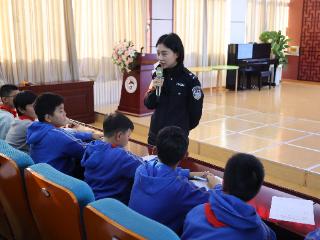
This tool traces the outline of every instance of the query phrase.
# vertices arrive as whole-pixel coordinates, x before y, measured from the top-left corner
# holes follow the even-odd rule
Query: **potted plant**
[[[286,55],[285,54],[285,50],[289,47],[288,42],[292,40],[288,38],[288,37],[282,34],[281,31],[266,31],[261,33],[259,39],[264,43],[270,43],[271,45],[271,51],[274,56],[275,60],[274,69],[274,79],[276,79],[276,71],[279,71],[281,77],[281,71],[282,65],[288,64],[288,60]]]

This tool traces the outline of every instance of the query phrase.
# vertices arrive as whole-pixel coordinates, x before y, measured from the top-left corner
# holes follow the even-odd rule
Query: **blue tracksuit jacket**
[[[215,227],[208,222],[208,218],[205,212],[204,204],[199,205],[190,211],[187,216],[184,224],[184,228],[182,238],[186,240],[192,239],[203,240],[212,239],[235,240],[275,240],[276,238],[275,234],[261,219],[256,212],[254,208],[236,197],[228,194],[223,193],[221,185],[217,185],[214,189],[210,191],[210,197],[209,202],[211,211],[213,212],[217,220],[225,224],[225,226]]]
[[[129,203],[129,207],[136,211],[169,227],[177,233],[181,233],[185,217],[189,210],[190,210],[197,205],[208,201],[209,193],[202,188],[198,188],[188,180],[189,174],[189,170],[178,168],[174,170],[174,169],[166,165],[156,159],[148,162],[142,165],[137,169]]]
[[[136,156],[119,146],[115,147],[108,143],[98,140],[93,142],[88,145],[82,160],[81,164],[84,169],[85,180],[93,190],[96,200],[103,198],[109,197],[117,199],[128,205],[129,198],[136,169],[142,162],[142,158]]]
[[[76,162],[80,163],[80,161],[82,158],[86,145],[83,141],[92,140],[92,133],[84,133],[67,131],[61,128],[57,128],[52,125],[48,123],[35,121],[28,127],[27,132],[27,142],[30,146],[30,155],[35,163],[47,163],[58,170],[64,173],[69,175],[73,175]]]

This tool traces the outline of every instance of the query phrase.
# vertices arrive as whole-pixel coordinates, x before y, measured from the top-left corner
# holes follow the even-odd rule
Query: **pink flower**
[[[112,60],[112,62],[120,67],[121,71],[131,71],[128,69],[130,64],[134,61],[137,55],[137,52],[134,45],[132,41],[128,41],[124,40],[125,41],[121,41],[113,47]]]

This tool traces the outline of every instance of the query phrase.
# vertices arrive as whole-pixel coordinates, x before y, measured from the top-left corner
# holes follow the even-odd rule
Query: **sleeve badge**
[[[202,91],[200,86],[196,86],[192,88],[193,97],[195,100],[199,100],[200,99],[202,95]]]

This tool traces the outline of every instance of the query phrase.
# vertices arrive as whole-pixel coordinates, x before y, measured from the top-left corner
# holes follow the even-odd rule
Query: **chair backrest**
[[[4,141],[0,139],[0,200],[3,212],[10,227],[14,239],[39,239],[39,233],[28,204],[23,175],[23,169],[33,164],[33,162],[29,155],[12,147]]]
[[[87,240],[104,240],[108,239],[131,240],[143,239],[156,240],[164,240],[166,239],[175,240],[179,238],[172,230],[165,226],[136,212],[117,200],[109,198],[105,198],[91,203],[85,207],[83,216],[87,236]]]
[[[13,235],[13,233],[10,226],[5,212],[0,201],[0,239],[4,239],[11,240],[14,238]]]
[[[92,191],[86,183],[82,181],[62,173],[49,165],[44,163],[40,163],[31,166],[25,169],[25,177],[26,187],[31,208],[34,217],[42,238],[48,240],[53,239],[57,240],[61,239],[84,239],[84,230],[82,222],[82,208],[90,202],[94,201],[94,196]]]

